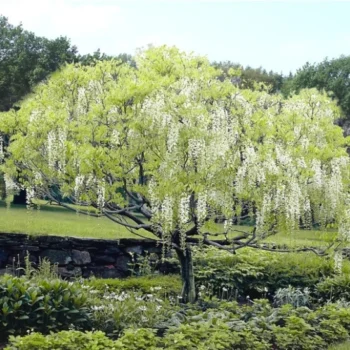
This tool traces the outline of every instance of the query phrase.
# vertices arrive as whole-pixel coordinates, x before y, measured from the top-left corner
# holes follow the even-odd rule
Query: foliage
[[[350,347],[350,343],[348,342],[343,343],[339,344],[336,344],[339,342],[334,343],[337,345],[333,345],[328,348],[328,350],[348,350]]]
[[[320,90],[325,90],[330,93],[335,98],[342,109],[345,117],[349,119],[350,113],[350,86],[349,82],[350,76],[350,56],[340,56],[339,58],[333,59],[325,59],[322,63],[313,64],[307,63],[300,69],[297,72],[289,87],[290,91],[299,91],[305,88],[316,88]]]
[[[125,331],[123,335],[116,343],[121,349],[136,350],[151,350],[162,349],[157,346],[159,339],[155,336],[155,331],[147,328],[141,328],[137,329],[129,329]]]
[[[102,332],[87,332],[71,331],[62,331],[58,333],[52,333],[49,335],[45,336],[39,333],[32,333],[23,337],[15,337],[11,336],[9,344],[4,350],[34,350],[32,349],[41,350],[71,350],[75,349],[80,350],[103,350],[122,349],[115,346],[115,342],[106,337]]]
[[[350,276],[347,272],[347,274],[342,274],[327,278],[323,280],[316,284],[316,294],[318,298],[322,301],[330,301],[334,302],[342,299],[346,301],[350,301]]]
[[[136,57],[138,69],[108,61],[98,63],[92,67],[80,67],[70,66],[37,88],[36,95],[24,102],[19,111],[7,114],[3,128],[17,130],[9,149],[12,158],[7,162],[6,171],[13,175],[21,168],[24,186],[49,191],[52,186],[59,186],[65,195],[96,206],[103,215],[124,214],[133,219],[137,229],[140,218],[134,217],[127,206],[125,198],[117,189],[124,186],[124,193],[138,193],[148,202],[139,204],[142,214],[152,217],[153,226],[143,221],[142,228],[168,239],[173,227],[180,226],[187,232],[188,220],[197,222],[196,232],[204,234],[208,225],[220,214],[228,219],[240,213],[240,200],[249,200],[254,206],[257,218],[257,238],[267,233],[272,221],[281,229],[295,226],[300,219],[306,224],[308,219],[301,207],[312,207],[315,218],[327,220],[340,218],[344,193],[333,189],[335,180],[341,188],[345,184],[341,174],[347,170],[347,161],[341,129],[332,124],[337,111],[327,98],[312,91],[306,91],[286,101],[266,93],[235,89],[228,81],[221,82],[215,79],[217,72],[203,59],[184,54],[173,48],[154,48]],[[178,121],[177,110],[181,111],[183,122]],[[319,203],[321,198],[325,198],[321,214]],[[195,193],[190,205],[187,201],[191,193]],[[131,136],[139,141],[127,143]],[[172,73],[167,72],[170,64],[174,67]],[[257,179],[257,168],[262,175]],[[309,187],[309,178],[315,185]],[[215,104],[207,103],[214,98]],[[116,166],[115,158],[121,160]],[[293,199],[295,206],[290,205]]]
[[[155,294],[163,298],[170,296],[176,296],[180,294],[181,290],[181,281],[178,275],[150,275],[152,276],[132,277],[124,279],[98,279],[92,278],[83,282],[84,284],[101,293],[108,291],[111,292],[139,292],[143,294]]]
[[[0,16],[0,45],[1,49],[0,56],[0,111],[8,110],[17,102],[30,92],[33,87],[39,82],[46,78],[49,74],[55,71],[64,63],[69,62],[73,62],[77,52],[76,47],[72,46],[67,38],[61,37],[51,40],[42,37],[38,37],[34,34],[23,29],[21,25],[15,27],[9,23],[6,17]]]
[[[213,65],[223,71],[220,76],[220,79],[224,79],[226,76],[230,76],[234,84],[235,84],[242,88],[251,89],[263,89],[267,86],[271,93],[279,92],[282,88],[284,81],[283,76],[279,74],[272,71],[268,72],[261,67],[257,68],[253,68],[248,66],[244,68],[244,67],[238,64],[228,61],[223,62],[213,62]]]
[[[271,252],[248,249],[237,251],[236,255],[228,252],[221,252],[214,248],[209,248],[202,250],[196,250],[194,256],[194,263],[197,288],[202,289],[202,294],[220,297],[226,299],[246,298],[248,296],[253,299],[263,297],[268,297],[271,299],[278,289],[291,287],[298,288],[313,288],[320,280],[327,276],[333,276],[334,272],[334,264],[332,260],[325,259],[312,253],[302,253],[276,254]]]
[[[139,328],[148,327],[155,328],[162,323],[170,319],[177,309],[176,305],[172,304],[166,299],[162,299],[151,293],[144,295],[134,292],[122,292],[118,293],[112,292],[105,292],[102,297],[90,298],[89,301],[91,313],[91,320],[93,328],[101,330],[111,337],[117,337],[124,329],[131,328]]]
[[[62,332],[44,337],[36,333],[22,338],[12,338],[8,349],[26,350],[35,345],[37,350],[51,348],[56,349],[61,338],[62,349],[78,348],[85,349],[85,337],[87,343],[94,341],[107,349],[111,348],[128,350],[149,349],[168,349],[172,350],[181,349],[210,349],[214,350],[231,349],[251,350],[256,349],[266,350],[273,348],[277,350],[324,350],[328,345],[348,339],[350,328],[350,309],[342,307],[336,304],[329,304],[314,310],[304,307],[295,308],[289,304],[278,308],[273,307],[265,300],[259,300],[252,304],[240,305],[235,302],[222,302],[215,300],[208,304],[205,310],[198,304],[188,305],[181,311],[182,317],[178,316],[179,323],[169,324],[165,331],[151,325],[143,327],[136,323],[130,328],[125,328],[116,341],[111,341],[104,337],[100,332],[84,334],[76,331]],[[135,309],[140,306],[136,302]],[[82,346],[77,342],[82,341]]]
[[[29,280],[25,277],[15,277],[6,275],[0,278],[0,297],[1,337],[5,338],[9,334],[25,334],[27,331],[32,330],[45,333],[49,331],[67,329],[72,323],[78,328],[88,327],[87,302],[87,295],[78,284],[57,279],[39,279]]]
[[[164,242],[163,247],[175,247],[181,264],[185,299],[194,301],[194,283],[188,242],[203,243],[236,250],[245,246],[258,247],[258,242],[280,231],[289,232],[301,225],[308,227],[314,222],[339,224],[340,238],[346,238],[349,230],[347,191],[349,162],[341,129],[332,123],[338,115],[338,110],[324,94],[319,94],[316,90],[304,91],[286,100],[279,96],[260,91],[240,90],[228,79],[221,81],[217,79],[220,72],[214,69],[206,59],[181,52],[177,48],[158,47],[139,53],[135,59],[137,68],[115,61],[98,62],[92,66],[69,66],[38,87],[35,94],[22,103],[19,111],[11,111],[4,116],[3,131],[13,134],[4,169],[8,178],[20,178],[21,184],[28,190],[27,203],[31,203],[35,196],[45,196],[62,205],[78,210],[55,197],[54,188],[60,188],[63,196],[77,204],[90,205],[97,209],[95,216],[104,216],[142,236],[141,228]],[[245,211],[254,218],[255,228],[230,241],[226,236],[234,229],[231,222]],[[212,242],[210,237],[219,220],[224,221],[223,227],[226,238],[221,244]]]
[[[287,304],[293,305],[294,307],[298,307],[311,305],[311,301],[310,290],[307,288],[302,289],[304,290],[290,286],[287,288],[281,288],[277,290],[274,296],[274,302],[277,306],[281,306]]]
[[[269,345],[261,340],[249,330],[242,329],[238,332],[232,331],[228,325],[219,321],[207,322],[199,322],[182,325],[178,328],[173,328],[168,331],[164,339],[164,348],[173,350],[190,349],[194,350],[197,349],[201,350],[212,349],[252,349],[265,350],[269,349]]]

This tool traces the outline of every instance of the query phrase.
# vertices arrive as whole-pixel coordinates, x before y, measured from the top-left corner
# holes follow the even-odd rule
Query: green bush
[[[116,343],[117,349],[134,350],[159,350],[165,348],[158,347],[160,340],[155,334],[155,330],[150,329],[146,328],[140,328],[138,329],[129,329],[125,331],[123,335]]]
[[[291,287],[298,288],[313,288],[323,278],[334,275],[334,268],[333,261],[317,256],[312,253],[296,253],[280,254],[271,252],[248,249],[240,249],[235,255],[228,252],[219,252],[214,247],[195,251],[194,256],[195,273],[197,288],[205,290],[205,294],[227,299],[234,299],[238,297],[246,298],[248,296],[252,299],[264,297],[269,297],[271,301],[273,296],[278,289]]]
[[[349,350],[350,348],[350,342],[344,342],[346,343],[336,344],[335,344],[329,347],[328,350]]]
[[[136,291],[145,294],[153,293],[163,297],[176,296],[181,293],[182,283],[179,275],[154,275],[150,276],[131,277],[124,279],[99,279],[93,278],[83,281],[84,285],[91,287],[94,290],[98,291],[103,294],[105,292]]]
[[[159,327],[172,317],[179,307],[169,302],[169,300],[159,298],[153,294],[142,295],[141,293],[133,292],[122,292],[118,293],[112,292],[106,292],[102,297],[92,298],[89,300],[91,313],[90,316],[92,327],[102,331],[111,337],[117,337],[124,329],[131,328],[144,328],[142,327],[152,328]]]
[[[211,349],[215,350],[234,349],[246,349],[267,350],[271,348],[271,345],[260,339],[247,327],[243,328],[238,331],[234,331],[229,325],[219,320],[213,320],[205,322],[199,322],[183,325],[178,328],[173,328],[168,331],[162,341],[162,349],[177,350],[187,349],[196,350],[204,350]]]
[[[24,277],[15,277],[7,275],[0,278],[0,336],[3,340],[10,334],[16,334],[21,335],[30,330],[45,333],[52,331],[68,329],[72,323],[77,328],[82,328],[87,327],[88,323],[87,306],[87,297],[86,293],[78,284],[57,279],[51,280],[43,280],[39,279],[31,280]]]
[[[329,277],[316,284],[316,294],[320,301],[324,302],[331,301],[336,301],[342,299],[346,301],[350,301],[350,274],[343,274]]]
[[[290,305],[285,305],[279,308],[272,307],[267,300],[260,300],[251,305],[240,305],[236,302],[215,302],[203,312],[199,305],[192,305],[183,310],[183,318],[177,318],[180,322],[168,328],[165,332],[160,332],[156,327],[149,328],[138,326],[124,329],[118,340],[114,341],[106,338],[102,332],[90,333],[82,333],[75,331],[52,334],[45,337],[36,333],[23,337],[11,337],[10,343],[7,350],[52,349],[96,349],[157,350],[163,349],[176,350],[208,350],[222,350],[226,349],[255,350],[325,350],[329,344],[344,341],[349,338],[350,324],[350,309],[342,307],[336,304],[329,304],[314,310],[304,307],[295,308]]]
[[[39,333],[32,333],[23,337],[15,337],[11,336],[9,344],[4,350],[78,350],[96,350],[123,349],[115,344],[115,342],[106,337],[103,332],[87,332],[85,333],[77,331],[60,331],[62,332],[52,334],[45,336]]]

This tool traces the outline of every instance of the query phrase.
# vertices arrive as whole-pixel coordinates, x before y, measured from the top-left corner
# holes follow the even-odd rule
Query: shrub
[[[290,304],[294,306],[294,307],[307,306],[311,304],[311,300],[310,291],[308,288],[304,288],[304,290],[290,286],[287,288],[281,288],[276,291],[274,298],[274,302],[276,306],[281,306],[286,304]]]
[[[346,301],[350,301],[350,274],[343,274],[329,277],[320,282],[316,284],[316,294],[320,301],[324,302],[329,301],[336,301],[342,299]]]
[[[52,349],[93,349],[158,350],[162,349],[177,350],[189,349],[210,350],[236,349],[245,350],[266,350],[270,349],[281,350],[327,350],[327,345],[348,339],[350,327],[350,309],[340,307],[336,304],[328,304],[314,311],[306,307],[295,308],[290,305],[285,305],[279,308],[272,307],[267,300],[260,300],[251,305],[238,306],[237,302],[225,302],[215,305],[214,301],[212,307],[203,312],[196,304],[183,310],[183,317],[178,324],[174,324],[161,334],[154,328],[143,328],[138,326],[123,330],[119,339],[115,341],[109,340],[100,332],[93,333],[67,332],[62,332],[45,337],[37,333],[21,338],[12,337],[7,350]]]
[[[159,342],[159,338],[156,338],[155,331],[150,329],[144,328],[140,328],[138,329],[129,329],[125,331],[123,335],[116,343],[117,348],[128,350],[149,350],[164,349],[159,347],[158,346]]]
[[[176,305],[172,305],[168,300],[161,299],[152,294],[143,295],[135,292],[128,292],[113,293],[106,292],[102,298],[96,298],[89,300],[91,311],[91,321],[94,328],[104,331],[108,336],[115,337],[119,335],[125,328],[140,328],[145,327],[152,328],[157,327],[171,318],[178,308]]]
[[[237,331],[233,331],[229,325],[219,320],[213,320],[205,322],[199,322],[183,325],[178,328],[174,328],[170,329],[162,340],[162,348],[172,350],[180,350],[184,349],[199,350],[205,350],[210,349],[214,350],[235,349],[247,349],[266,350],[272,348],[269,344],[258,338],[247,326]]]
[[[290,315],[285,321],[285,325],[283,327],[275,325],[272,327],[275,340],[276,349],[291,350],[317,350],[325,348],[325,343],[319,335],[317,335],[316,330],[302,318],[294,315]]]
[[[60,331],[62,332],[52,334],[45,336],[39,333],[32,333],[23,337],[15,337],[11,336],[9,344],[4,350],[81,350],[94,350],[123,349],[117,346],[113,341],[108,338],[101,332],[87,332],[85,333],[77,331]]]
[[[206,248],[208,249],[196,250],[194,256],[195,272],[197,287],[205,287],[206,294],[227,299],[234,299],[238,297],[246,298],[248,296],[252,299],[264,297],[269,297],[271,301],[273,296],[278,289],[291,287],[300,288],[313,288],[322,279],[328,276],[333,276],[334,270],[333,261],[317,256],[312,253],[299,253],[279,254],[271,252],[248,249],[241,249],[234,255],[228,252],[219,252],[214,248]]]
[[[162,297],[175,296],[181,294],[182,283],[179,275],[160,275],[156,276],[149,276],[131,277],[124,279],[99,279],[93,278],[83,281],[84,284],[99,292],[103,295],[106,291],[110,292],[133,291],[141,292],[143,294],[147,294],[151,293]]]
[[[16,277],[5,275],[0,280],[0,337],[6,338],[8,334],[25,334],[27,331],[32,330],[44,333],[51,331],[63,330],[68,328],[71,324],[78,328],[82,328],[87,327],[88,323],[87,307],[87,297],[85,293],[78,284],[57,279],[53,280],[30,280],[24,277]]]

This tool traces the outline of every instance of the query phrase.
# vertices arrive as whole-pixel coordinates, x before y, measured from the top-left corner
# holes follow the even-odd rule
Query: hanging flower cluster
[[[4,158],[4,146],[3,137],[4,136],[0,135],[0,165],[3,162]]]
[[[336,251],[334,255],[334,271],[339,274],[342,272],[343,262],[343,258],[342,251]]]
[[[52,130],[48,133],[47,142],[47,147],[48,163],[49,167],[63,173],[65,172],[66,160],[66,148],[65,144],[67,135],[63,129],[59,129],[58,131]]]
[[[33,200],[34,200],[36,195],[34,187],[30,187],[26,188],[26,201],[27,209],[31,209],[33,204]]]
[[[5,172],[4,177],[5,185],[6,195],[9,196],[19,191],[20,189],[19,185],[6,173]]]

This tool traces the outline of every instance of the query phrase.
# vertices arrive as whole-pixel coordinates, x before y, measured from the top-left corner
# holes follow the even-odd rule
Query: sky
[[[152,45],[174,45],[183,50],[206,56],[211,61],[232,61],[246,66],[259,67],[285,74],[300,68],[307,62],[319,62],[326,58],[335,58],[341,55],[350,55],[350,1],[287,0],[283,1],[217,0],[0,0],[0,14],[6,16],[12,24],[22,23],[24,28],[38,35],[53,38],[66,35],[82,54],[95,52],[98,48],[111,56],[124,52],[134,54],[136,49]]]

